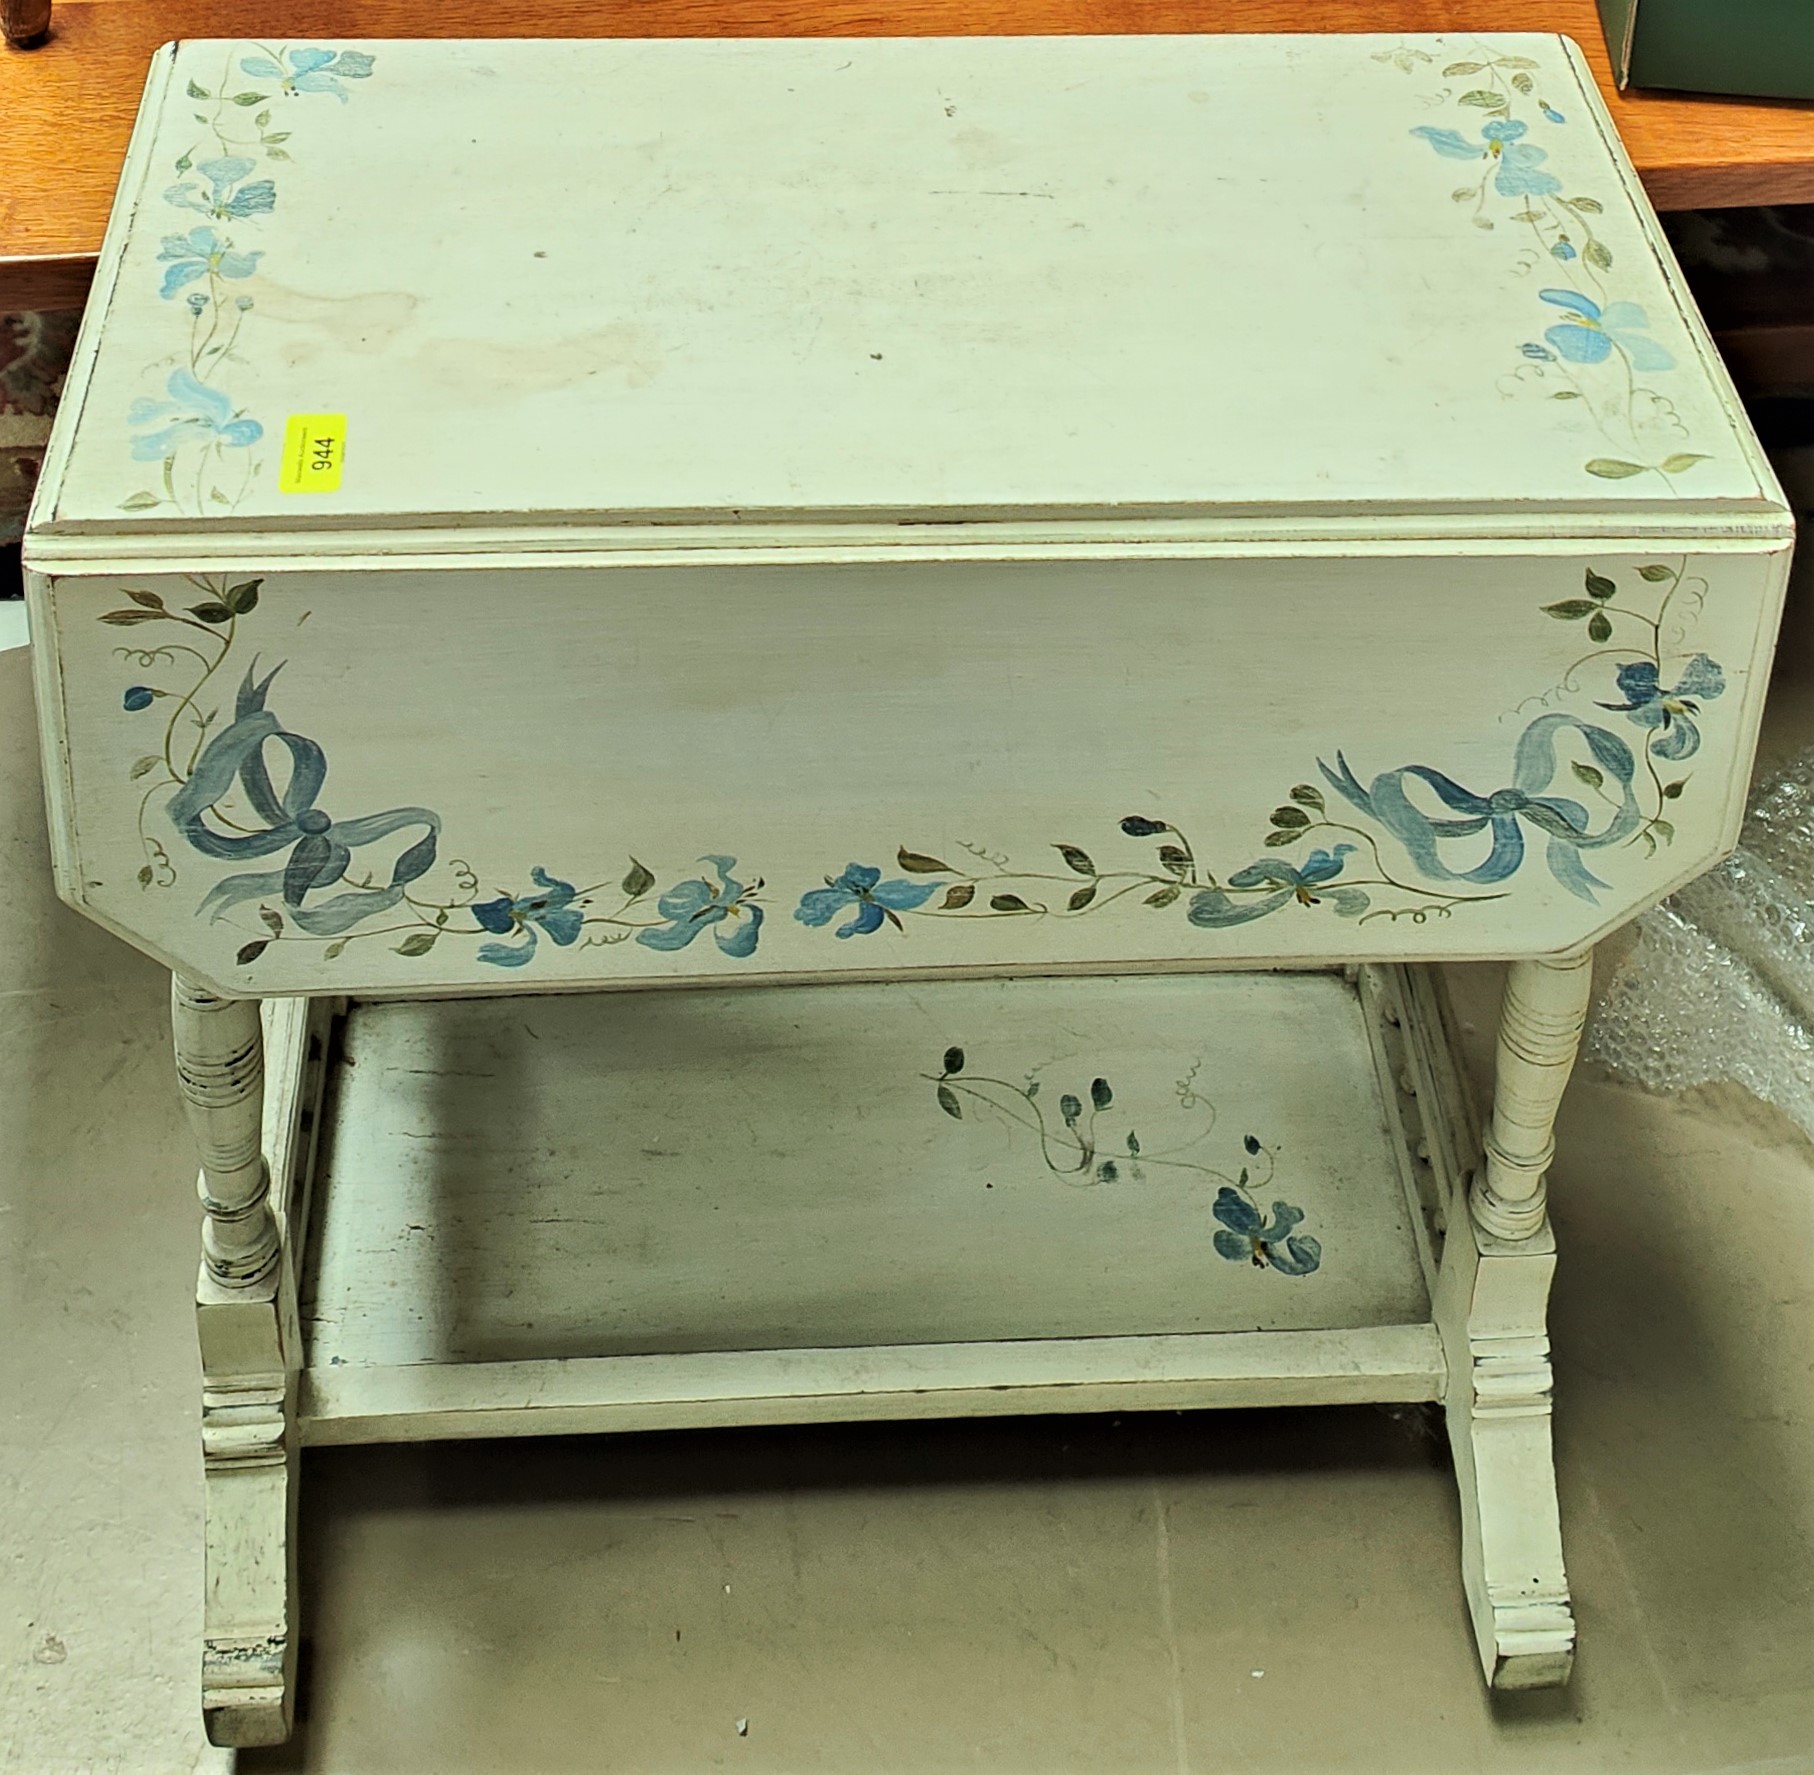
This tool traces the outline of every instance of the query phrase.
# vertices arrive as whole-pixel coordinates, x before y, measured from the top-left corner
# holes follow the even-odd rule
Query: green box
[[[1598,0],[1615,76],[1621,89],[1629,85],[1744,96],[1814,100],[1814,0]]]

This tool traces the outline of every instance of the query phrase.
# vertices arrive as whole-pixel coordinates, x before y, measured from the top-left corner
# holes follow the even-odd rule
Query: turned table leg
[[[290,1276],[261,1142],[264,1054],[258,1002],[225,999],[178,975],[172,991],[174,1048],[181,1091],[202,1160],[203,1262],[197,1288],[197,1316],[203,1375],[202,1433],[206,1500],[206,1561],[202,1687],[207,1735],[218,1745],[279,1743],[289,1733],[293,1702],[295,1647],[293,1613],[296,1475],[294,1315]]]
[[[1510,968],[1500,1022],[1493,1112],[1481,1171],[1472,1180],[1466,1216],[1452,1221],[1442,1260],[1436,1314],[1448,1360],[1447,1421],[1461,1499],[1464,1582],[1483,1668],[1494,1688],[1560,1686],[1571,1674],[1575,1632],[1562,1553],[1551,1440],[1551,1372],[1546,1312],[1556,1253],[1546,1214],[1545,1177],[1554,1152],[1553,1123],[1578,1050],[1591,987],[1591,953],[1558,961],[1521,961]]]

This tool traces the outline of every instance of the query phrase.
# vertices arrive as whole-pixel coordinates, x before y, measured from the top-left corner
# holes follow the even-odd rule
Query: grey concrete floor
[[[1553,1200],[1562,1257],[1554,1306],[1559,1477],[1582,1649],[1569,1691],[1494,1702],[1481,1689],[1458,1584],[1456,1504],[1441,1450],[1418,1415],[1357,1410],[974,1422],[317,1452],[304,1458],[305,1719],[291,1747],[239,1758],[243,1775],[740,1770],[875,1775],[1360,1772],[1814,1772],[1814,1154],[1789,1124],[1732,1090],[1661,1101],[1585,1073],[1565,1104]],[[195,1691],[201,1574],[196,1362],[189,1302],[197,1251],[192,1159],[165,1059],[165,978],[155,966],[60,907],[50,894],[24,652],[0,660],[0,1366],[0,1767],[10,1775],[228,1770],[233,1760],[201,1743]],[[1478,1064],[1485,1064],[1497,977],[1464,969],[1455,982]]]

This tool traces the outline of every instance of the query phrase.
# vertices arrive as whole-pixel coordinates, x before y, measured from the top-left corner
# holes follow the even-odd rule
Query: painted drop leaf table
[[[1223,37],[940,41],[179,43],[154,64],[27,544],[48,795],[62,896],[173,970],[177,1074],[202,1151],[201,1343],[208,1528],[203,1706],[218,1741],[278,1740],[292,1715],[297,1450],[308,1443],[972,1413],[1400,1400],[1445,1407],[1462,1503],[1464,1588],[1485,1674],[1504,1688],[1564,1682],[1575,1642],[1550,1460],[1545,1176],[1598,938],[1717,860],[1735,840],[1787,567],[1791,522],[1574,47],[1560,38]],[[1433,963],[1510,960],[1491,1116],[1475,1124]]]

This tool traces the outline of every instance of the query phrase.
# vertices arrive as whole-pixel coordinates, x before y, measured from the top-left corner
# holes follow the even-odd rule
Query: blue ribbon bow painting
[[[318,743],[284,729],[265,703],[281,665],[259,680],[250,667],[238,690],[232,724],[207,742],[185,784],[170,798],[167,814],[187,843],[205,857],[240,862],[288,852],[280,868],[230,875],[215,883],[202,901],[201,911],[212,919],[249,901],[279,901],[296,927],[314,936],[339,936],[368,918],[398,906],[408,887],[433,867],[441,824],[438,815],[422,807],[401,807],[340,822],[317,805],[328,775],[326,757]],[[398,834],[415,834],[391,863],[388,881],[313,898],[343,882],[359,851]],[[207,817],[237,784],[263,827],[250,830],[219,830]],[[289,753],[288,781],[281,793],[274,788],[265,752],[273,741]]]

